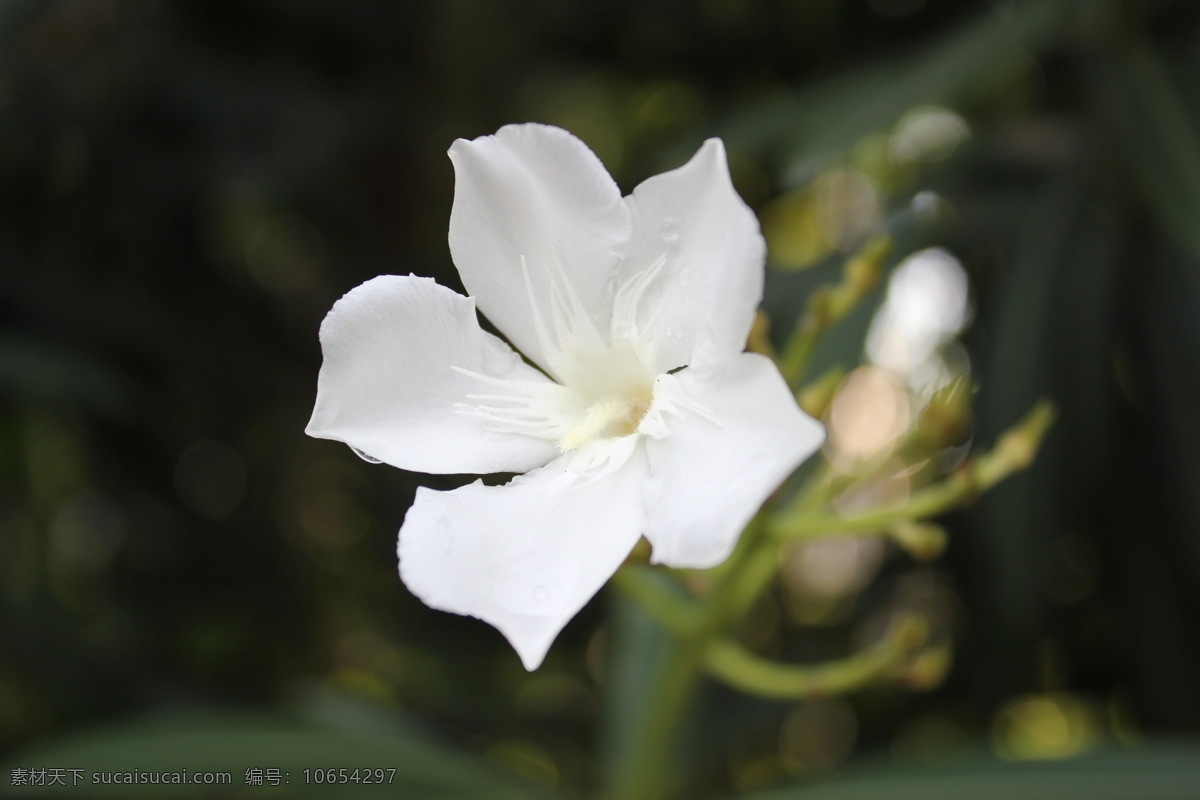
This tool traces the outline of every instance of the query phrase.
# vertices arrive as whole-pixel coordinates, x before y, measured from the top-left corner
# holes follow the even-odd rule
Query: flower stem
[[[620,571],[617,586],[660,622],[670,637],[669,647],[656,666],[649,695],[631,722],[628,756],[618,768],[608,791],[611,800],[664,800],[678,787],[672,777],[683,773],[675,767],[679,732],[690,704],[701,683],[708,645],[720,631],[741,617],[773,577],[777,565],[778,543],[767,537],[761,514],[746,527],[736,550],[721,569],[714,589],[698,603],[669,595],[640,576],[635,567]]]
[[[681,770],[676,768],[678,757],[678,735],[692,699],[700,683],[702,659],[699,642],[692,638],[674,637],[657,666],[652,681],[653,688],[633,723],[627,758],[619,765],[610,785],[608,796],[612,800],[659,800],[672,796]]]
[[[752,654],[720,635],[747,613],[778,572],[779,548],[786,541],[848,531],[862,535],[890,533],[921,553],[933,531],[915,529],[911,523],[959,505],[1031,463],[1055,416],[1053,406],[1043,401],[1002,437],[994,448],[942,482],[915,493],[902,508],[872,511],[854,516],[832,515],[818,511],[838,489],[839,480],[828,472],[819,473],[783,512],[775,513],[769,503],[747,527],[727,562],[709,573],[713,587],[698,599],[686,597],[660,575],[633,564],[617,573],[616,586],[661,624],[669,642],[652,668],[649,691],[626,724],[625,756],[616,766],[608,792],[611,800],[665,800],[679,789],[679,734],[705,672],[741,689],[765,696],[794,697],[853,689],[894,669],[920,647],[923,637],[913,635],[913,622],[901,626],[879,647],[837,662],[803,668],[771,663]]]
[[[641,565],[629,565],[614,574],[613,583],[625,595],[639,606],[665,629],[677,637],[686,637],[694,631],[699,623],[699,609],[694,601],[680,594],[677,588],[673,590],[669,580],[651,568]]]
[[[799,699],[817,695],[826,696],[844,693],[886,678],[925,644],[927,633],[924,623],[917,617],[903,619],[889,634],[881,644],[843,659],[814,665],[799,666],[776,663],[752,654],[739,644],[729,639],[712,641],[706,649],[705,659],[707,668],[713,675],[731,686],[755,695],[780,699]]]
[[[771,521],[770,534],[778,539],[797,539],[812,538],[839,533],[853,533],[861,535],[884,534],[898,524],[935,516],[967,502],[1011,475],[1030,466],[1056,415],[1054,405],[1044,401],[1037,404],[1025,417],[1002,436],[994,448],[940,482],[914,493],[903,506],[851,515],[812,513],[807,506],[785,510]]]
[[[790,385],[796,386],[802,381],[810,359],[818,341],[827,331],[846,316],[877,284],[884,264],[891,250],[891,237],[883,236],[873,240],[846,260],[841,281],[837,285],[823,287],[810,296],[806,310],[797,323],[782,353],[779,365],[781,372]]]

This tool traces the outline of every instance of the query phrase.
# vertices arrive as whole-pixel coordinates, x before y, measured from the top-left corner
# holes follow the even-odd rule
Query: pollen
[[[639,395],[631,397],[606,397],[588,407],[576,424],[559,440],[559,447],[562,452],[571,452],[592,441],[611,439],[624,437],[636,432],[640,423],[650,406],[652,397]]]

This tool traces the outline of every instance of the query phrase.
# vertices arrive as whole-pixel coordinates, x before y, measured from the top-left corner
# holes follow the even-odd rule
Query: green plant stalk
[[[705,650],[710,639],[739,615],[773,576],[778,545],[766,536],[761,513],[748,525],[734,552],[721,570],[713,591],[684,611],[683,600],[648,588],[649,582],[628,576],[621,577],[617,585],[637,602],[651,600],[646,610],[662,622],[672,640],[668,652],[660,664],[654,683],[658,688],[633,722],[631,755],[615,776],[609,789],[611,800],[660,800],[669,796],[673,788],[671,778],[680,724],[705,672]]]
[[[669,796],[673,787],[670,780],[680,724],[707,668],[707,647],[722,631],[746,613],[777,573],[779,545],[768,533],[767,524],[774,509],[771,500],[747,526],[727,562],[707,573],[715,579],[711,591],[698,600],[686,600],[650,580],[639,565],[631,565],[617,572],[616,586],[657,620],[671,638],[669,651],[661,663],[653,683],[660,688],[632,722],[631,755],[613,777],[608,795],[613,800],[661,800]],[[817,475],[799,495],[801,508],[812,509],[827,501],[833,486],[826,471]]]
[[[799,539],[812,538],[838,533],[853,533],[862,535],[883,534],[902,523],[935,516],[967,502],[1011,475],[1030,466],[1055,417],[1054,405],[1044,401],[1039,403],[1016,425],[1004,434],[993,449],[942,481],[914,493],[902,507],[848,515],[810,513],[807,507],[790,509],[771,521],[770,534],[777,539]]]
[[[650,573],[652,568],[642,565],[628,565],[617,572],[613,578],[614,586],[643,609],[671,634],[678,637],[689,637],[698,626],[700,610],[695,602],[666,589]]]
[[[905,521],[935,514],[971,497],[1030,464],[1054,418],[1053,405],[1042,402],[1002,437],[995,447],[968,468],[937,485],[914,494],[903,508],[847,517],[815,515],[813,509],[826,499],[834,481],[818,480],[780,520],[772,520],[770,503],[747,527],[732,555],[718,571],[714,588],[696,603],[669,593],[638,574],[637,566],[621,571],[616,584],[663,624],[672,641],[653,682],[658,688],[633,722],[631,755],[614,777],[609,794],[613,800],[661,800],[671,795],[678,733],[690,702],[708,669],[739,688],[770,695],[857,686],[881,669],[879,651],[805,671],[765,662],[718,635],[748,611],[777,573],[780,539],[799,538],[837,531],[884,532]],[[893,637],[892,646],[912,652],[911,637]],[[884,645],[882,650],[892,667],[897,654]]]
[[[810,296],[805,312],[797,323],[782,354],[779,365],[782,374],[789,385],[794,387],[801,382],[816,345],[825,332],[842,320],[877,284],[892,244],[890,237],[880,236],[846,259],[841,280],[837,285],[821,287]]]
[[[905,619],[891,631],[883,643],[843,659],[810,666],[798,666],[778,663],[756,656],[737,643],[727,639],[711,642],[705,651],[705,663],[711,673],[729,685],[751,694],[778,699],[795,699],[844,693],[888,676],[926,642],[928,632],[920,619]]]
[[[699,638],[672,634],[668,650],[657,666],[653,682],[656,690],[633,722],[632,741],[627,759],[619,765],[606,794],[610,800],[661,800],[670,796],[676,788],[677,740],[690,703],[700,683],[702,658]]]

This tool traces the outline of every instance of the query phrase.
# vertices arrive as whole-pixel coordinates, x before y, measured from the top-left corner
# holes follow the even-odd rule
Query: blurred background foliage
[[[1105,749],[1200,734],[1200,5],[1184,0],[766,0],[323,2],[316,0],[7,0],[0,11],[0,743],[14,766],[276,766],[407,765],[410,796],[500,796],[508,776],[539,788],[585,792],[599,783],[604,709],[638,671],[637,626],[606,622],[600,599],[568,627],[540,671],[527,675],[502,638],[483,623],[426,610],[395,577],[394,535],[418,484],[448,489],[468,481],[367,466],[338,444],[303,437],[320,359],[316,328],[334,299],[374,274],[415,272],[461,290],[445,241],[453,183],[447,146],[528,119],[565,126],[594,148],[627,193],[643,178],[681,163],[707,135],[726,139],[737,188],[761,216],[772,254],[765,305],[778,346],[815,286],[836,280],[844,255],[882,231],[897,242],[889,263],[918,278],[882,284],[817,351],[813,376],[838,365],[849,373],[830,412],[836,460],[903,458],[894,443],[917,432],[951,465],[971,442],[987,445],[1041,396],[1057,402],[1061,418],[1036,467],[948,519],[945,557],[921,564],[883,541],[830,540],[796,548],[777,594],[757,612],[746,641],[793,662],[835,657],[868,640],[897,609],[922,612],[954,656],[898,687],[787,705],[711,690],[691,732],[693,797],[822,778],[817,797],[1117,797],[1123,785],[1169,797],[1196,796],[1196,751],[1181,745],[1129,763]],[[984,766],[920,782],[957,751],[981,753]],[[887,345],[888,326],[909,331],[907,349]],[[1038,763],[1100,749],[1060,770]],[[855,778],[859,760],[895,765]],[[993,757],[1024,764],[1001,779]]]

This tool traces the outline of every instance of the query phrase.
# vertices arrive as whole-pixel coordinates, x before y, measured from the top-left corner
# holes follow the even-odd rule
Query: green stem
[[[937,515],[967,502],[1011,475],[1030,466],[1056,415],[1053,405],[1044,401],[1039,403],[1019,422],[1002,436],[994,448],[939,483],[913,493],[902,507],[849,515],[814,514],[807,505],[797,505],[776,517],[770,525],[770,534],[778,539],[796,539],[813,538],[835,533],[882,534],[900,524]]]
[[[795,386],[801,382],[817,342],[827,331],[847,315],[877,283],[884,263],[891,249],[890,237],[880,236],[846,259],[841,280],[837,285],[822,287],[810,295],[806,309],[795,327],[779,360],[781,373],[790,385]]]
[[[614,800],[663,800],[676,788],[669,776],[682,774],[674,768],[678,734],[688,706],[702,682],[706,646],[716,633],[741,616],[774,575],[778,545],[767,536],[759,516],[747,526],[734,552],[720,570],[713,590],[697,604],[691,604],[659,587],[631,567],[618,572],[618,588],[640,604],[662,624],[672,640],[656,668],[651,691],[632,724],[628,756],[615,776],[608,795]]]
[[[698,641],[692,638],[675,637],[657,667],[653,682],[654,689],[638,717],[626,759],[614,777],[609,794],[610,800],[659,800],[670,796],[677,787],[671,777],[682,773],[675,767],[677,758],[677,738],[690,702],[699,686],[701,673],[701,649]]]
[[[968,473],[957,473],[944,481],[913,494],[905,505],[897,508],[870,511],[859,514],[846,515],[828,514],[780,517],[772,526],[772,534],[781,539],[795,539],[816,538],[832,534],[882,535],[898,524],[937,515],[965,502],[983,490]]]
[[[686,638],[693,634],[700,622],[699,615],[700,610],[696,603],[665,583],[663,574],[643,565],[631,565],[623,568],[614,575],[613,582],[616,588],[632,600],[669,632],[680,638]]]
[[[817,665],[799,666],[776,663],[755,655],[736,642],[726,639],[711,642],[705,651],[705,662],[709,672],[729,685],[751,694],[779,699],[797,699],[819,695],[824,696],[848,692],[878,680],[892,672],[924,644],[927,634],[924,624],[915,618],[902,621],[881,645],[840,660]]]

